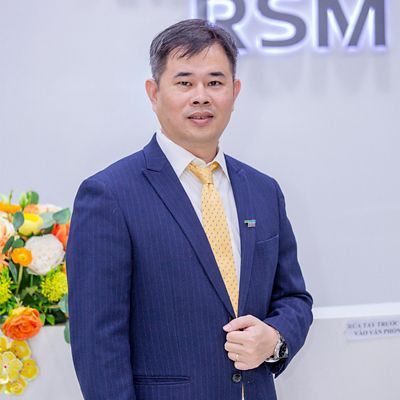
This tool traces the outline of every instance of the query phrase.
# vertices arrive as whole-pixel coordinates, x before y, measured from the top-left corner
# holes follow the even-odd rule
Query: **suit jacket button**
[[[242,377],[240,373],[236,373],[232,374],[232,381],[235,383],[240,383],[242,379]]]

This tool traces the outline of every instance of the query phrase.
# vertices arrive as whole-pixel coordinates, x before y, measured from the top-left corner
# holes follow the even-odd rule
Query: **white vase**
[[[55,326],[44,326],[37,335],[28,341],[30,347],[32,352],[31,358],[35,360],[38,365],[40,371],[38,376],[34,380],[29,382],[23,394],[18,396],[5,395],[4,392],[0,394],[0,398],[5,400],[10,399],[33,400],[83,400],[78,381],[74,370],[70,346],[64,339],[64,325],[59,325]]]

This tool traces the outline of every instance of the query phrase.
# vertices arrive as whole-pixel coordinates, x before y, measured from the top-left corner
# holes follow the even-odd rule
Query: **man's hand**
[[[228,357],[234,362],[235,368],[242,370],[252,369],[257,367],[269,357],[273,355],[274,350],[279,338],[278,332],[273,328],[257,318],[251,315],[247,315],[236,318],[222,328],[227,332],[225,345],[225,349],[228,353]]]

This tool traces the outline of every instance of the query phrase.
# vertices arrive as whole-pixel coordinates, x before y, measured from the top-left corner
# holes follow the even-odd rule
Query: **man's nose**
[[[197,87],[195,92],[191,100],[192,105],[209,105],[211,102],[211,100],[204,87]]]

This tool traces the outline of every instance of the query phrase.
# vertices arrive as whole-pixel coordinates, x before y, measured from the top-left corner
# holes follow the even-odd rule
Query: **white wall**
[[[300,259],[309,288],[318,306],[399,301],[399,258],[397,252],[400,242],[399,128],[400,82],[398,76],[400,61],[399,28],[400,2],[388,1],[389,49],[385,52],[377,52],[366,46],[359,52],[348,53],[337,43],[331,52],[320,54],[306,46],[294,53],[283,55],[261,55],[254,51],[240,57],[238,72],[244,86],[230,125],[222,139],[226,152],[247,162],[278,179],[286,195],[288,211],[298,238]],[[148,48],[153,37],[166,26],[190,16],[190,2],[186,0],[35,0],[0,0],[0,192],[6,193],[13,188],[17,194],[30,188],[40,192],[43,201],[71,207],[79,183],[86,177],[117,159],[141,148],[158,126],[144,92],[144,81],[149,75]],[[256,34],[261,27],[250,19],[244,29]],[[299,1],[296,7],[303,13],[308,13],[309,1]]]

